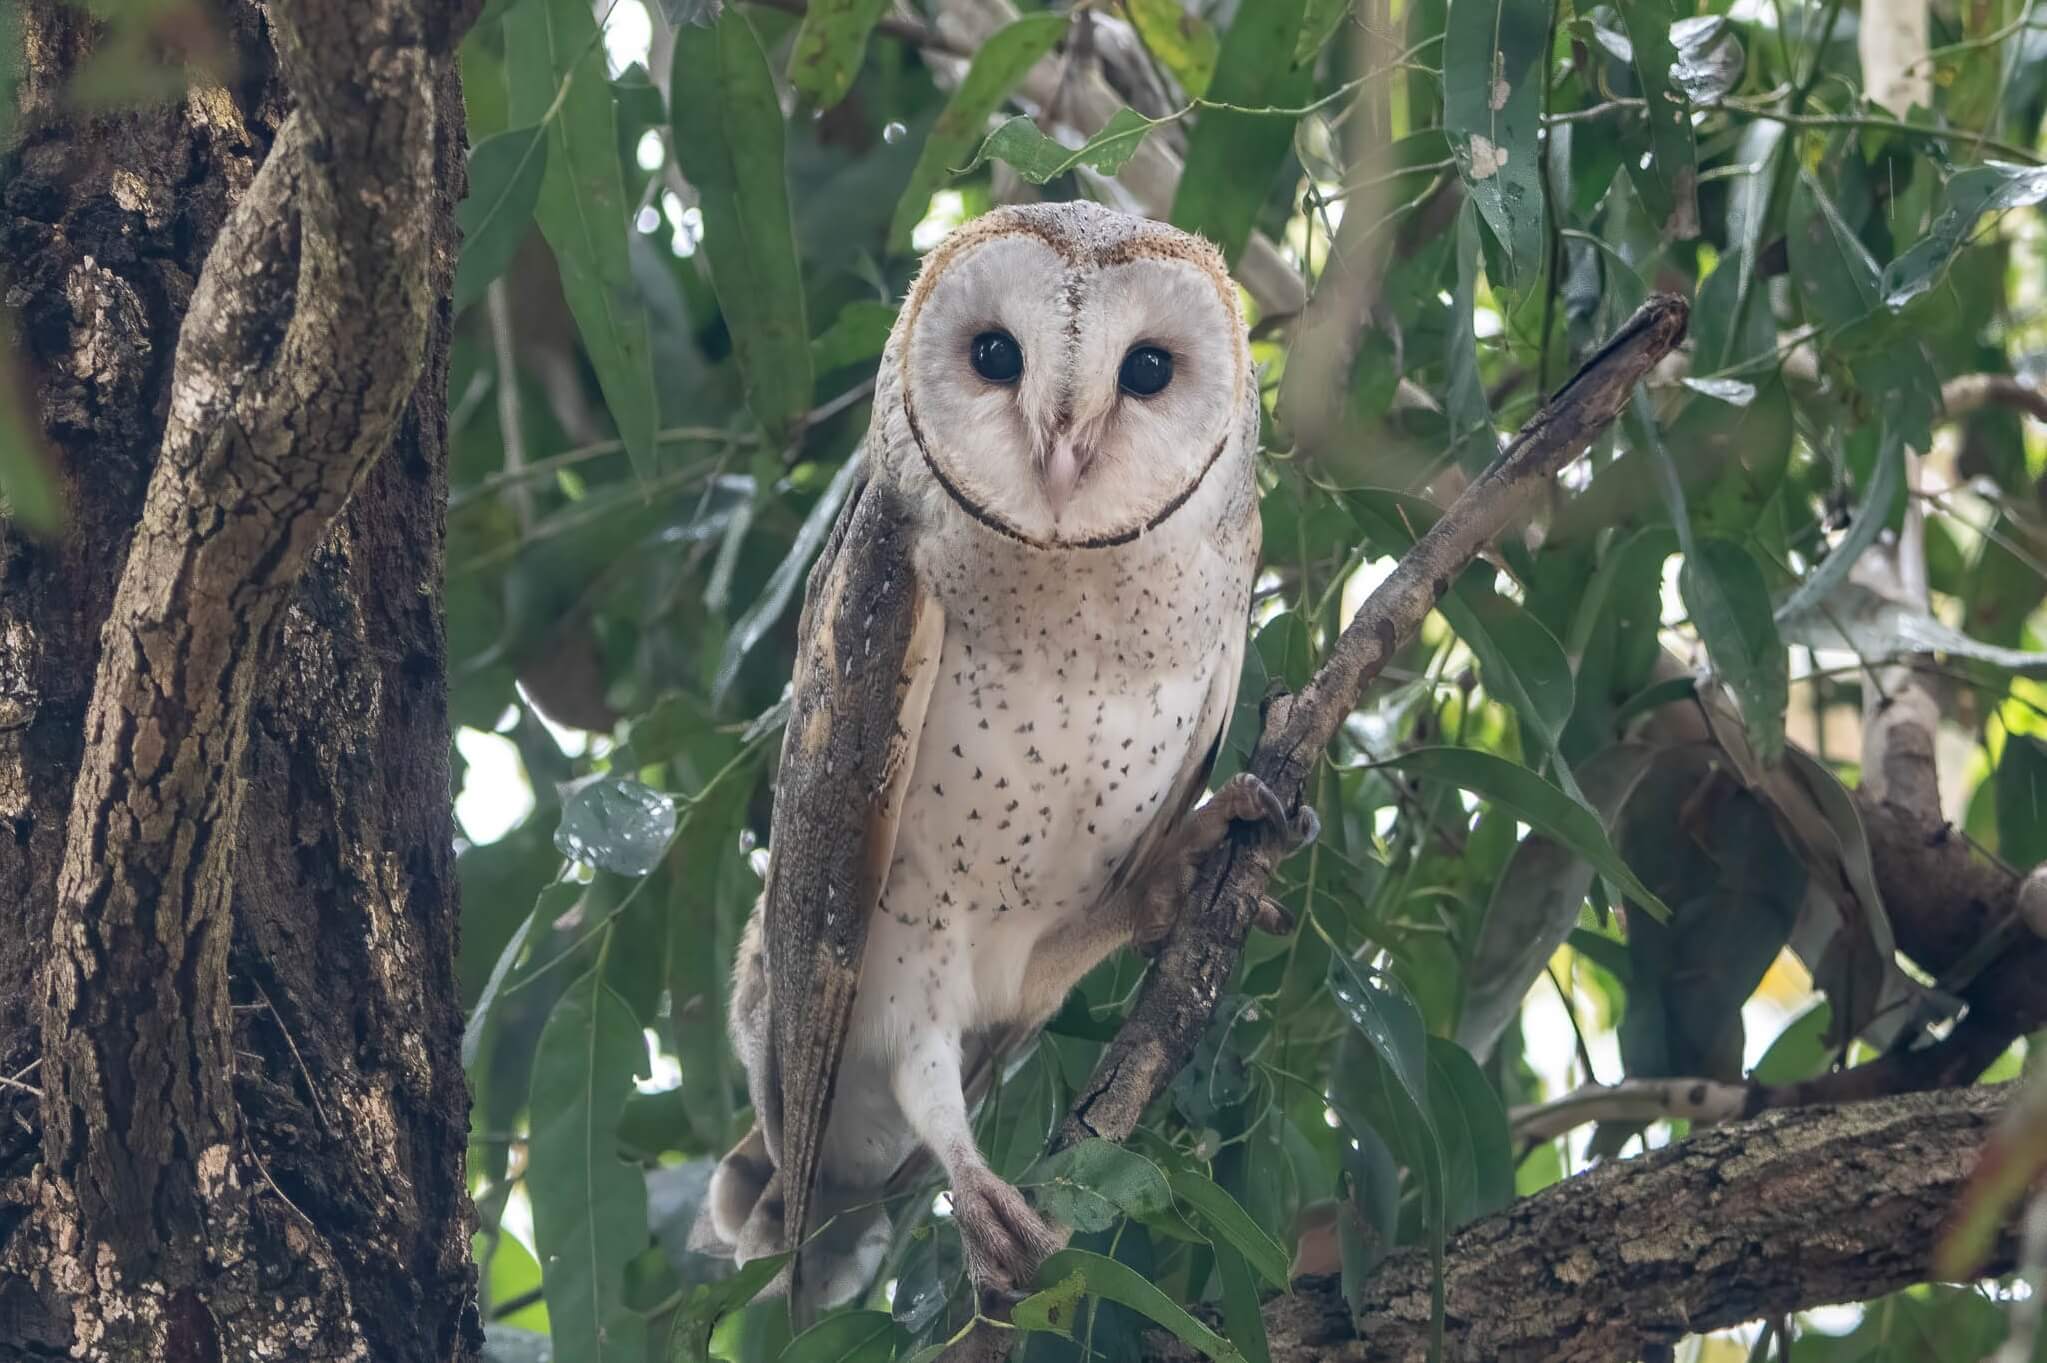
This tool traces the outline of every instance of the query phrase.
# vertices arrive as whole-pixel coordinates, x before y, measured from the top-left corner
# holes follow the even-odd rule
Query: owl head
[[[1007,535],[1048,546],[1095,546],[1125,542],[1162,521],[1193,494],[1209,471],[1245,440],[1246,414],[1257,402],[1244,319],[1222,258],[1209,243],[1169,226],[1080,202],[1002,207],[954,233],[927,257],[899,318],[890,349],[908,432],[921,458],[954,501]]]

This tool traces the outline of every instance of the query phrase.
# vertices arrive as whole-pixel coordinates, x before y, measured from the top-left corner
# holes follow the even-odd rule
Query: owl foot
[[[1177,914],[1194,861],[1226,840],[1235,822],[1268,823],[1281,831],[1289,854],[1313,842],[1320,832],[1320,820],[1311,806],[1303,804],[1296,815],[1289,817],[1282,801],[1266,782],[1251,772],[1240,772],[1218,788],[1207,802],[1187,816],[1176,834],[1176,845],[1162,863],[1139,908],[1133,934],[1135,945],[1147,953],[1159,945]],[[1279,936],[1292,933],[1294,917],[1276,901],[1262,896],[1252,921],[1256,929]]]
[[[1062,1245],[1062,1237],[1031,1208],[1018,1190],[985,1168],[956,1178],[953,1190],[953,1215],[960,1229],[969,1276],[982,1290],[1006,1293],[1029,1288],[1042,1262]]]

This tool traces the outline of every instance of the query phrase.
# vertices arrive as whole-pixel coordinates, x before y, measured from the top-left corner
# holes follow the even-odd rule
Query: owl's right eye
[[[987,381],[1003,384],[1014,382],[1020,376],[1023,365],[1021,348],[1015,339],[1004,330],[991,330],[976,334],[970,345],[970,361],[977,374]]]

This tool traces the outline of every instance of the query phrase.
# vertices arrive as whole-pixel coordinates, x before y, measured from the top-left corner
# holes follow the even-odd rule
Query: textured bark
[[[0,152],[0,285],[70,511],[64,536],[38,543],[0,525],[0,843],[0,1071],[40,1090],[0,1089],[0,1357],[465,1359],[477,1348],[463,1171],[466,1114],[453,964],[457,928],[440,613],[449,288],[464,144],[452,45],[474,7],[304,3],[222,7],[237,66],[229,86],[198,86],[173,106],[89,114],[65,106],[61,88],[100,36],[84,8],[31,2],[22,9],[28,57],[19,143]]]
[[[1830,1303],[1870,1299],[1929,1279],[1935,1236],[2009,1096],[2002,1085],[1776,1113],[1705,1131],[1641,1158],[1604,1164],[1462,1229],[1446,1245],[1446,1359],[1474,1363],[1622,1363],[1686,1335]],[[1426,1253],[1410,1248],[1387,1259],[1368,1281],[1354,1319],[1331,1278],[1303,1279],[1264,1309],[1274,1363],[1418,1363],[1427,1356],[1432,1272]],[[1168,1337],[1152,1335],[1147,1357],[1181,1363],[1199,1357]],[[2009,1272],[2016,1244],[2007,1234],[1984,1272]]]

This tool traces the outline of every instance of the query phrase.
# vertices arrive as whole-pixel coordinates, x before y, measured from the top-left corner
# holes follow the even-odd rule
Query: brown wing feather
[[[944,624],[941,609],[915,578],[909,510],[893,490],[871,481],[856,490],[809,581],[801,621],[792,701],[775,795],[765,911],[772,1043],[779,1075],[780,1157],[786,1232],[793,1247],[803,1242],[838,1069],[858,983],[868,924],[892,859],[902,800],[937,665]],[[792,1271],[799,1282],[804,1269],[800,1253]]]

